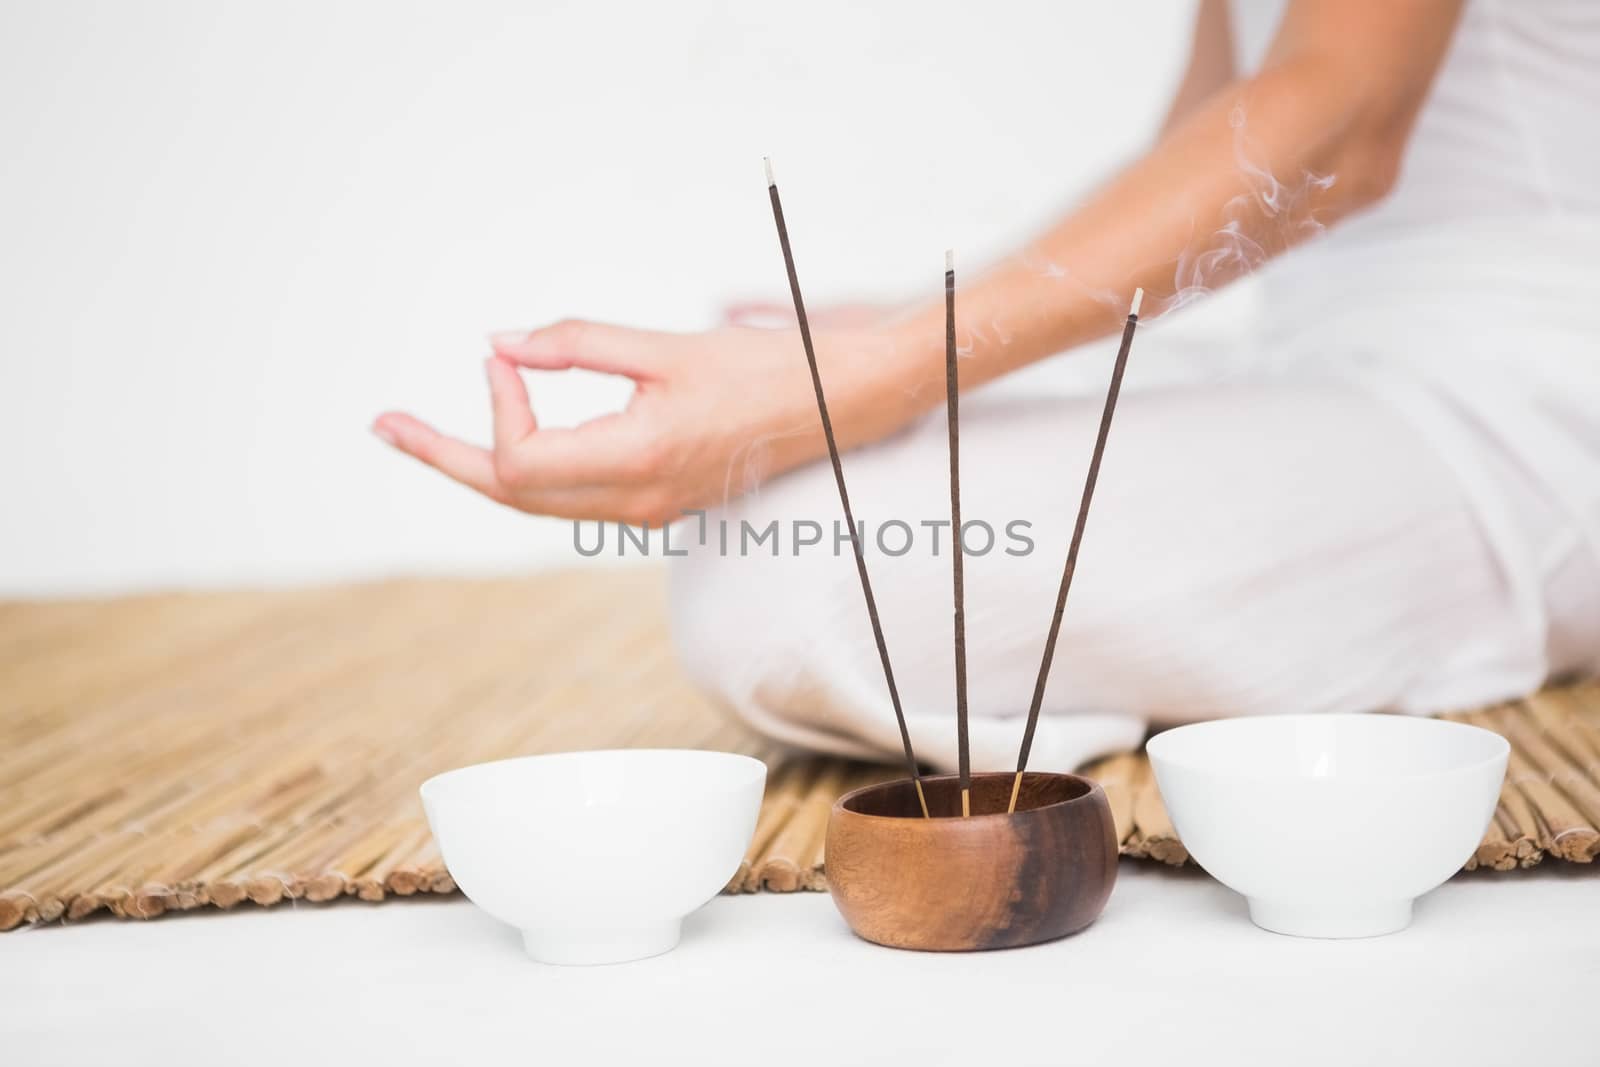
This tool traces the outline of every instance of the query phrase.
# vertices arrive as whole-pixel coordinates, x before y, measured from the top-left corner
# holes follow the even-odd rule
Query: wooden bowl
[[[956,776],[924,777],[923,784],[932,818],[923,819],[913,784],[905,779],[858,789],[837,800],[830,814],[825,849],[826,877],[833,900],[850,927],[864,939],[890,947],[935,951],[963,951],[1018,947],[1056,939],[1083,929],[1099,916],[1115,884],[1118,852],[1111,810],[1100,785],[1074,774],[1025,773],[1015,813],[1005,813],[1015,776],[1009,772],[972,776],[972,816],[962,818]]]

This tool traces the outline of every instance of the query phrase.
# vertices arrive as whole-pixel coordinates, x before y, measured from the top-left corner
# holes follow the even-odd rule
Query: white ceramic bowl
[[[766,765],[748,756],[697,750],[611,750],[534,756],[469,766],[430,778],[419,789],[427,817],[452,878],[472,901],[488,913],[521,929],[528,955],[544,962],[567,964],[614,963],[661,954],[677,945],[683,918],[720,892],[739,867],[754,830],[765,783]]]
[[[1264,929],[1295,936],[1337,938],[1376,936],[1404,928],[1410,921],[1413,900],[1448,879],[1470,857],[1493,816],[1509,753],[1507,741],[1490,731],[1446,721],[1397,715],[1291,715],[1214,721],[1176,728],[1151,738],[1147,749],[1162,796],[1182,843],[1207,872],[1248,899],[1251,920]]]

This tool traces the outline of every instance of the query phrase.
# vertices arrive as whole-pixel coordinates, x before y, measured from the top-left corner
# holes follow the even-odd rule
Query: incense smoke
[[[785,438],[799,436],[805,432],[805,427],[796,427],[785,431],[777,431],[758,435],[736,449],[730,458],[725,472],[721,507],[726,508],[738,497],[756,493],[768,476],[772,463],[772,443]]]
[[[1209,293],[1217,285],[1255,271],[1272,253],[1246,232],[1247,227],[1265,236],[1277,252],[1320,233],[1326,228],[1314,218],[1310,204],[1313,196],[1334,186],[1336,177],[1302,169],[1300,182],[1291,186],[1280,182],[1272,173],[1252,161],[1244,107],[1239,103],[1230,112],[1235,162],[1250,188],[1234,198],[1224,207],[1224,223],[1200,249],[1188,248],[1179,256],[1174,278],[1174,296],[1163,306],[1163,313],[1180,308]]]
[[[1044,277],[1075,289],[1079,293],[1117,313],[1119,317],[1127,311],[1128,293],[1090,285],[1070,269],[1054,261],[1042,259],[1030,252],[1020,255],[1019,260],[1024,266],[1036,271]]]
[[[1298,182],[1287,184],[1278,180],[1269,170],[1254,161],[1243,104],[1236,104],[1229,113],[1235,163],[1248,188],[1223,206],[1223,224],[1205,240],[1192,240],[1178,255],[1174,275],[1174,294],[1146,314],[1147,319],[1186,306],[1223,284],[1256,270],[1271,256],[1320,233],[1326,228],[1313,216],[1313,197],[1333,187],[1337,177],[1303,169]],[[1090,285],[1068,267],[1026,252],[1018,262],[1042,276],[1068,286],[1121,316],[1127,309],[1127,289],[1111,289]]]

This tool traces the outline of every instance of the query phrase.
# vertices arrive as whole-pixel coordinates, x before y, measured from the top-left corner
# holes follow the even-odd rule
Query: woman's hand
[[[804,351],[797,330],[726,328],[698,334],[668,334],[569,320],[542,330],[494,335],[494,355],[486,361],[493,415],[493,448],[486,449],[446,436],[406,413],[380,415],[372,430],[388,443],[496,501],[533,514],[658,525],[677,519],[685,509],[724,502],[760,481],[821,456],[826,449]],[[841,448],[862,444],[894,431],[924,409],[912,384],[938,369],[931,359],[908,362],[909,346],[883,327],[840,327],[813,334],[833,426]],[[571,428],[539,429],[519,369],[558,370],[575,367],[627,376],[636,386],[626,410]]]

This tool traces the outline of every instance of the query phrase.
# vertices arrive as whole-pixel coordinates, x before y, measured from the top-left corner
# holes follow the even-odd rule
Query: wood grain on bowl
[[[972,776],[972,818],[961,817],[959,785],[955,776],[926,777],[922,781],[932,819],[922,819],[914,787],[906,779],[862,788],[840,798],[831,812],[826,845],[829,890],[851,929],[867,940],[893,947],[941,951],[961,951],[1017,947],[1060,938],[1085,928],[1099,916],[1115,884],[1118,849],[1111,810],[1102,789],[1091,781],[1072,774],[1025,773],[1015,813],[1006,813],[1014,778],[1010,772]]]

